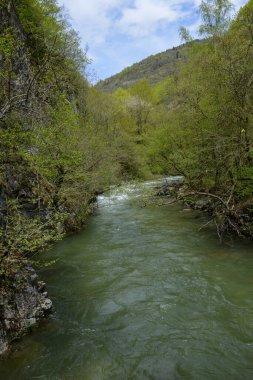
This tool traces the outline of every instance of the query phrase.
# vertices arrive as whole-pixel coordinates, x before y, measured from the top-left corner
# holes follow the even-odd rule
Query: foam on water
[[[167,177],[159,179],[152,181],[147,181],[143,183],[136,182],[130,183],[125,184],[119,187],[113,187],[106,193],[97,197],[97,201],[98,207],[118,205],[125,202],[135,198],[141,197],[146,191],[150,191],[156,187],[165,185],[171,183],[180,182],[178,181],[183,181],[184,177],[180,176],[174,176],[172,177]]]

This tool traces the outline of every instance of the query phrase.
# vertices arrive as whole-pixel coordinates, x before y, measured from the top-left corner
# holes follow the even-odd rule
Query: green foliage
[[[7,59],[12,56],[13,53],[16,46],[15,38],[14,37],[13,28],[9,27],[10,28],[6,28],[1,35],[0,40],[0,51],[3,56]]]
[[[0,220],[1,233],[0,237],[1,253],[4,257],[10,255],[28,255],[46,247],[49,243],[62,237],[66,231],[79,229],[83,226],[92,208],[91,203],[97,193],[128,176],[135,166],[134,149],[128,134],[128,120],[125,120],[116,100],[98,92],[90,87],[83,75],[85,68],[89,61],[85,52],[81,51],[77,34],[71,29],[60,8],[55,0],[14,0],[13,2],[3,1],[0,16],[0,143],[0,203],[1,207]],[[122,129],[119,121],[122,115]]]
[[[189,31],[184,27],[180,27],[179,32],[180,37],[182,42],[191,42],[192,40],[192,38]]]
[[[230,24],[230,20],[229,15],[232,8],[232,3],[228,0],[203,0],[200,5],[200,11],[202,18],[203,23],[199,29],[199,33],[202,35],[214,37],[221,36],[228,28]]]
[[[237,222],[242,223],[238,215],[250,214],[253,201],[253,111],[252,107],[253,101],[252,79],[253,75],[253,4],[252,0],[239,12],[237,19],[230,20],[231,4],[227,1],[203,1],[200,8],[203,23],[199,31],[209,38],[198,44],[191,43],[187,45],[188,51],[188,61],[183,63],[176,75],[170,76],[152,86],[145,80],[137,81],[126,90],[118,89],[112,96],[117,99],[121,114],[121,122],[132,126],[126,129],[132,140],[136,161],[138,165],[137,176],[144,178],[151,175],[162,175],[179,174],[185,177],[191,189],[201,192],[212,194],[214,203],[220,196],[227,208],[221,212],[221,203],[217,207],[217,214],[222,213],[222,228],[234,228],[238,234]],[[132,68],[132,74],[137,67],[139,74],[144,64],[152,65],[159,56],[152,56]],[[130,70],[123,80],[130,79]],[[251,228],[245,227],[244,232],[251,231]],[[118,78],[112,77],[111,84]],[[247,216],[246,221],[251,220],[251,216]],[[234,223],[229,219],[233,215]],[[228,209],[231,214],[227,219]],[[152,68],[148,65],[150,74]]]
[[[251,166],[245,166],[247,167],[242,167],[238,170],[234,167],[233,174],[236,179],[237,184],[235,190],[237,198],[241,200],[249,199],[252,197],[253,193],[253,167]]]
[[[232,23],[230,28],[226,31],[228,24],[232,21],[227,17],[231,5],[227,2],[210,2],[202,2],[201,8],[203,23],[201,30],[213,38],[204,41],[202,45],[192,47],[189,53],[189,60],[182,67],[176,79],[171,78],[156,85],[153,90],[158,100],[156,107],[159,111],[160,119],[159,126],[149,132],[147,139],[147,153],[149,157],[149,164],[153,172],[160,173],[182,174],[186,177],[191,187],[197,190],[217,194],[236,207],[244,204],[251,205],[253,190],[252,156],[253,146],[253,112],[252,108],[253,94],[252,88],[253,60],[252,36],[253,2],[251,1],[241,10],[238,16]]]
[[[32,218],[23,211],[19,203],[14,201],[8,201],[7,206],[7,213],[5,221],[5,226],[0,229],[0,239],[1,243],[0,250],[1,254],[5,256],[10,253],[13,255],[18,256],[25,254],[31,254],[35,253],[39,250],[44,249],[50,243],[60,239],[63,237],[62,221],[64,220],[64,215],[53,209],[49,209],[46,217],[38,215]]]

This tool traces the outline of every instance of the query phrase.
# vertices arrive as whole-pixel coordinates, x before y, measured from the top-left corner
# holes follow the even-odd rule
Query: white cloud
[[[73,25],[78,29],[81,34],[83,39],[90,44],[99,44],[105,41],[106,38],[110,32],[112,25],[112,20],[110,14],[113,10],[121,7],[122,0],[95,0],[91,1],[83,0],[59,0],[60,4],[65,6],[68,11],[70,16],[73,21]]]
[[[197,8],[202,0],[58,0],[60,4],[65,6],[69,11],[72,21],[73,26],[80,34],[82,40],[83,48],[88,43],[90,54],[93,58],[93,67],[98,72],[98,76],[104,78],[143,58],[174,46],[179,43],[178,30],[179,26],[186,26],[194,36],[201,20],[197,12]],[[235,0],[235,9],[238,10],[240,6],[245,4],[248,0]]]
[[[154,31],[163,24],[174,22],[186,15],[182,5],[191,1],[177,0],[134,0],[130,1],[118,0],[95,0],[88,2],[85,0],[59,0],[59,3],[63,5],[68,9],[74,25],[78,27],[86,41],[97,44],[104,42],[108,36],[113,31],[126,34],[131,37],[141,37],[149,34]],[[118,15],[116,22],[112,16],[116,11]]]
[[[141,38],[145,36],[150,35],[163,26],[179,20],[186,19],[195,11],[201,2],[201,0],[121,0],[59,0],[59,3],[63,5],[67,8],[72,19],[74,27],[78,29],[81,34],[83,39],[90,44],[102,44],[113,33],[121,33],[133,38]],[[241,5],[245,4],[246,0],[234,0],[236,11]],[[114,13],[116,12],[119,17],[115,20]]]
[[[183,17],[185,13],[180,6],[180,2],[174,3],[174,1],[158,0],[155,1],[151,0],[136,0],[134,7],[130,8],[125,8],[123,11],[122,16],[118,23],[118,25],[121,31],[134,37],[142,37],[148,35],[153,32],[163,23],[169,23],[174,22],[179,19]]]

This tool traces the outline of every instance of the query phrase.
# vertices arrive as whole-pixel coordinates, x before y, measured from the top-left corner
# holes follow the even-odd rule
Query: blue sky
[[[180,39],[178,33],[179,26],[184,26],[188,28],[193,36],[197,36],[196,32],[200,23],[198,11],[200,0],[59,0],[59,4],[63,5],[69,14],[72,25],[79,34],[81,39],[82,47],[88,46],[88,54],[93,63],[89,66],[90,80],[95,81],[108,77],[135,63],[148,56],[168,49],[180,44]],[[243,5],[248,2],[245,0],[234,0],[234,7],[236,12]]]

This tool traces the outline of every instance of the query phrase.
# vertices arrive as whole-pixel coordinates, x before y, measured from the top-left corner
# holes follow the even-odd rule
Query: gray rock
[[[52,301],[50,299],[46,298],[41,304],[42,311],[43,309],[45,313],[47,313],[51,311],[52,307]]]
[[[30,318],[25,320],[24,319],[24,323],[27,329],[28,328],[29,328],[37,324],[37,319],[35,318]]]
[[[38,281],[38,276],[28,261],[19,261],[8,258],[7,261],[8,266],[17,268],[8,280],[11,281],[11,285],[10,289],[4,283],[0,288],[0,294],[4,294],[0,298],[0,355],[7,351],[10,347],[11,342],[15,339],[23,335],[27,332],[27,329],[38,324],[42,318],[45,318],[52,311],[52,301],[48,298],[48,294],[44,291],[46,283]]]
[[[46,286],[45,282],[41,281],[38,281],[38,289],[41,293],[42,292],[45,290],[45,286]]]

